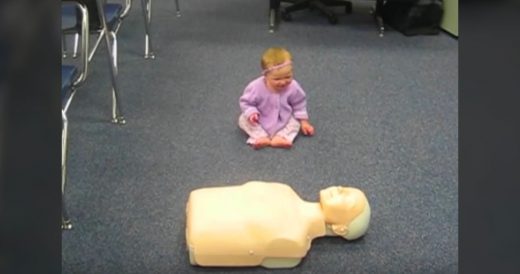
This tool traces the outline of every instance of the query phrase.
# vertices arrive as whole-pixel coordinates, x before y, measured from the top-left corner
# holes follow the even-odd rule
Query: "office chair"
[[[281,2],[287,2],[293,4],[289,6],[281,9],[281,18],[285,21],[292,21],[291,13],[301,10],[306,9],[315,9],[321,12],[325,16],[326,16],[330,24],[335,24],[339,21],[335,13],[328,7],[335,7],[339,6],[341,7],[345,7],[345,12],[349,15],[352,11],[352,3],[348,1],[338,0],[281,0]]]

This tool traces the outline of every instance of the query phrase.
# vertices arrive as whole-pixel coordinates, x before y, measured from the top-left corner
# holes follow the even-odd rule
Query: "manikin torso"
[[[249,182],[238,186],[217,187],[198,189],[191,192],[187,206],[187,221],[186,234],[187,244],[190,254],[190,263],[204,266],[249,266],[262,265],[266,267],[293,267],[307,254],[313,239],[327,234],[327,228],[320,204],[304,201],[287,185],[279,183]]]

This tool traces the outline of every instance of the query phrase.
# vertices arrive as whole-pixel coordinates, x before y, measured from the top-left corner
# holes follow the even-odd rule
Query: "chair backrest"
[[[100,30],[102,29],[102,25],[100,16],[98,10],[98,3],[101,4],[100,1],[96,0],[74,0],[76,1],[68,0],[63,0],[61,1],[68,2],[77,2],[85,6],[88,12],[89,17],[88,19],[89,25],[89,29],[92,30]],[[79,16],[78,14],[78,20],[76,21],[80,22]]]

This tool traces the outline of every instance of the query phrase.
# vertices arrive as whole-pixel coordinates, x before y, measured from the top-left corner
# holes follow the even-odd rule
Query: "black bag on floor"
[[[418,35],[432,35],[440,33],[440,25],[443,13],[442,0],[388,0],[383,6],[382,11],[382,15],[384,22],[393,28],[407,36]]]

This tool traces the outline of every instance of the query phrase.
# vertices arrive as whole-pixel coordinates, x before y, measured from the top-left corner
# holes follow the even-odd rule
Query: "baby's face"
[[[274,70],[267,73],[265,76],[267,86],[272,90],[276,92],[279,92],[283,90],[292,82],[293,78],[292,65],[288,65],[278,69]]]

